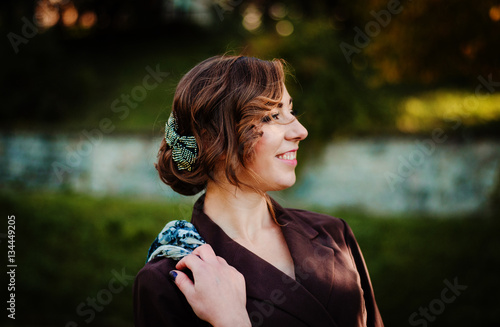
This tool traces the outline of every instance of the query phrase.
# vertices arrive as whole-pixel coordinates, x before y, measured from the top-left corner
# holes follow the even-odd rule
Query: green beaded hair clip
[[[198,152],[198,147],[194,136],[181,136],[177,133],[178,127],[177,123],[172,112],[166,124],[165,131],[165,136],[166,142],[172,149],[172,156],[173,160],[177,165],[178,170],[186,170],[191,171],[192,167],[196,160]]]

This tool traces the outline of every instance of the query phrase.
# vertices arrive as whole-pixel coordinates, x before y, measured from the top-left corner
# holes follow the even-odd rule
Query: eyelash
[[[262,120],[264,122],[270,122],[271,120],[271,118],[278,121],[280,113],[276,113],[269,116],[264,116]],[[291,115],[296,116],[297,114],[296,110],[293,109],[290,111]]]

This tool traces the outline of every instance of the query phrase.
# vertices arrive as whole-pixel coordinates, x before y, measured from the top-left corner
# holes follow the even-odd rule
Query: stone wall
[[[303,170],[296,185],[288,192],[278,195],[286,204],[313,204],[330,208],[357,208],[379,214],[406,213],[462,214],[478,211],[485,207],[500,169],[500,142],[491,140],[478,141],[462,144],[451,142],[435,142],[430,139],[371,138],[340,141],[329,144],[313,163],[309,163]],[[1,171],[0,176],[2,188],[17,189],[85,192],[97,195],[127,195],[175,199],[183,198],[161,183],[153,166],[160,140],[137,136],[121,136],[94,138],[90,135],[49,135],[18,133],[0,136]]]
[[[320,160],[315,165],[306,168],[298,184],[294,196],[302,201],[328,207],[353,207],[377,213],[416,213],[457,214],[474,212],[485,208],[493,189],[496,176],[500,171],[500,143],[496,141],[478,141],[473,143],[459,144],[450,141],[441,144],[409,139],[366,139],[337,142],[328,145]]]

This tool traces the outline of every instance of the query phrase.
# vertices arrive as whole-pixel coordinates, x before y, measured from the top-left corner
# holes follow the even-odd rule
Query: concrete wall
[[[409,139],[386,138],[382,139],[360,139],[340,141],[329,144],[313,163],[308,163],[295,186],[285,194],[285,205],[308,203],[333,208],[353,207],[377,213],[420,213],[457,214],[473,212],[484,208],[493,189],[500,165],[500,142],[488,140],[462,144],[436,139]],[[136,136],[119,136],[100,138],[95,135],[49,135],[16,133],[18,134],[0,135],[0,180],[2,188],[85,192],[97,195],[128,195],[176,199],[183,199],[161,183],[153,166],[160,140]]]
[[[443,214],[470,213],[484,208],[493,189],[500,165],[500,143],[496,141],[481,141],[465,144],[448,142],[440,144],[409,139],[367,139],[361,140],[342,141],[328,145],[322,157],[316,164],[306,168],[303,176],[297,185],[296,197],[308,203],[313,203],[328,207],[354,207],[379,213],[417,213],[421,212]]]

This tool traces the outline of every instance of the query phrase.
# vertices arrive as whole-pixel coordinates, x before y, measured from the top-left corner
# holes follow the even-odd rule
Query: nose
[[[286,134],[286,138],[287,140],[296,141],[300,141],[306,138],[308,134],[308,132],[306,128],[296,119],[294,119],[294,121],[287,125],[289,126],[288,130]]]

